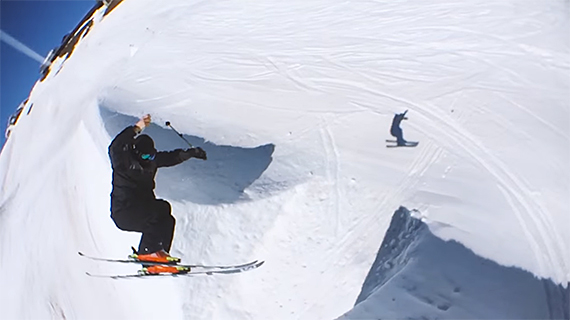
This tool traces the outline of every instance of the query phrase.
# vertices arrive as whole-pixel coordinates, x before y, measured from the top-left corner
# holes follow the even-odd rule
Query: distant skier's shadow
[[[252,148],[247,148],[228,146],[220,146],[195,136],[183,135],[193,146],[199,146],[207,152],[208,160],[191,159],[177,166],[166,168],[160,168],[156,177],[156,196],[178,201],[187,201],[202,204],[213,204],[230,203],[247,199],[243,192],[246,188],[259,178],[271,163],[275,145],[268,144]],[[143,132],[153,138],[157,151],[168,151],[179,148],[185,149],[189,146],[171,129],[152,124]],[[100,113],[108,133],[113,138],[124,128],[137,122],[136,118],[111,111],[100,106]]]

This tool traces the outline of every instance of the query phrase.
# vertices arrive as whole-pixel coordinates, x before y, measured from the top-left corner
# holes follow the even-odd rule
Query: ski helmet
[[[151,137],[145,134],[142,134],[137,137],[134,144],[136,153],[139,155],[147,154],[152,155],[156,154],[156,150],[154,147],[154,142]]]

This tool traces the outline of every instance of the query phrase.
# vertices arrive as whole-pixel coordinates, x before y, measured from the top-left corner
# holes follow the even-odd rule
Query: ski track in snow
[[[564,257],[564,252],[560,245],[564,243],[562,238],[554,227],[548,214],[539,203],[535,201],[532,192],[507,169],[505,165],[495,158],[491,152],[486,149],[483,145],[458,126],[452,121],[446,121],[447,116],[442,114],[436,115],[417,105],[410,104],[415,107],[417,112],[422,112],[430,121],[427,122],[433,129],[439,131],[449,139],[455,142],[456,147],[461,148],[493,175],[509,201],[519,223],[525,231],[527,238],[533,249],[536,261],[540,265],[541,271],[545,271],[541,252],[548,252],[548,263],[551,265],[559,265],[566,270],[565,260],[555,259],[556,254],[560,257]],[[551,248],[547,241],[549,234],[553,234],[557,241],[554,242],[555,249]],[[540,238],[536,239],[530,229],[530,225],[538,228]],[[515,200],[523,208],[522,213],[512,201]],[[528,224],[526,218],[530,219],[531,225]]]
[[[570,143],[570,136],[566,133],[556,127],[551,123],[545,120],[541,117],[527,108],[518,103],[512,99],[508,98],[506,95],[499,93],[498,95],[510,103],[534,118],[535,119],[541,123],[545,125],[552,131],[561,137],[562,137]]]
[[[377,204],[378,211],[359,217],[358,221],[352,226],[348,230],[339,241],[338,252],[347,252],[349,247],[353,245],[361,234],[365,234],[371,227],[377,224],[373,221],[383,215],[383,208],[393,207],[404,200],[403,195],[415,186],[419,182],[420,178],[430,166],[440,158],[444,150],[440,147],[436,145],[431,141],[428,141],[421,146],[414,148],[420,150],[407,170],[404,179],[398,183],[398,187],[386,194]]]
[[[331,198],[335,199],[333,205],[332,203],[336,224],[335,231],[335,235],[340,232],[342,222],[341,219],[341,205],[342,193],[340,189],[341,183],[340,178],[341,166],[339,153],[334,138],[333,134],[330,128],[330,124],[326,117],[323,120],[323,126],[320,130],[326,157],[325,157],[327,169],[326,169],[328,178],[332,183],[333,190]]]

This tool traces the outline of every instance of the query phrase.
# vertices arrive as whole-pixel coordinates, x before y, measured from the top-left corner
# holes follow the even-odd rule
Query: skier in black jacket
[[[109,147],[109,154],[113,171],[113,189],[111,195],[111,217],[119,229],[127,231],[133,231],[142,233],[138,251],[132,257],[145,261],[168,262],[181,260],[170,256],[169,252],[171,247],[174,231],[175,219],[171,214],[171,206],[166,200],[157,199],[154,193],[155,183],[154,178],[158,168],[177,165],[191,158],[207,159],[206,152],[200,148],[178,149],[167,152],[156,150],[152,139],[147,135],[142,134],[135,138],[151,121],[150,115],[145,115],[136,125],[127,127],[113,139]]]
[[[390,131],[391,135],[397,138],[397,144],[398,146],[402,146],[406,145],[406,140],[404,140],[403,135],[402,129],[400,128],[400,124],[402,120],[406,120],[409,118],[405,117],[405,116],[408,110],[407,110],[403,113],[399,114],[395,114],[391,127]]]

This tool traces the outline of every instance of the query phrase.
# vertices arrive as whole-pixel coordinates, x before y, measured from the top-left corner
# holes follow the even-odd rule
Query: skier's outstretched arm
[[[206,160],[207,156],[205,151],[199,147],[184,150],[182,149],[176,149],[172,151],[161,151],[156,154],[155,161],[158,167],[168,167],[176,165],[185,161],[191,158],[196,158]]]

